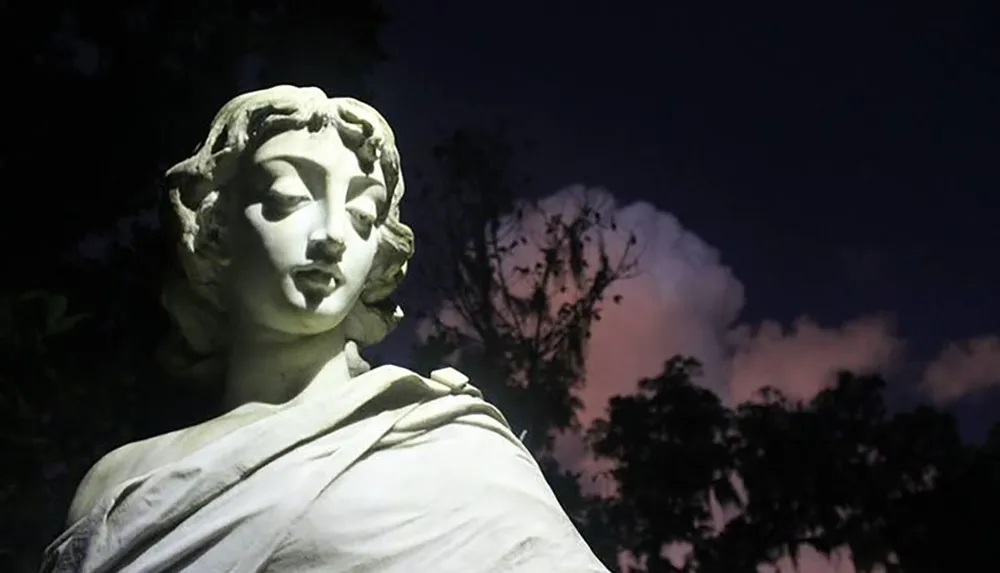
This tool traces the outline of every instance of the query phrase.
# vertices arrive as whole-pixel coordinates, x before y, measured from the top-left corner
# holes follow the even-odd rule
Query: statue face
[[[317,334],[337,327],[359,301],[379,243],[375,219],[388,207],[385,179],[377,163],[371,175],[364,175],[353,152],[344,146],[337,131],[332,128],[313,133],[301,130],[282,133],[266,141],[242,167],[229,209],[231,260],[230,273],[232,300],[239,308],[233,309],[256,323],[289,334]]]

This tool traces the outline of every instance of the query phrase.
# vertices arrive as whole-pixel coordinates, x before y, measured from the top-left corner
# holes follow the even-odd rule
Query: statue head
[[[399,156],[390,126],[374,108],[352,98],[328,98],[321,89],[279,86],[238,96],[223,106],[211,124],[208,136],[192,156],[167,171],[170,200],[179,225],[179,256],[184,277],[167,284],[162,298],[178,329],[164,354],[168,366],[197,378],[217,378],[235,317],[240,316],[272,330],[291,335],[312,335],[342,327],[347,343],[348,361],[353,374],[368,369],[357,348],[380,341],[400,320],[403,312],[388,298],[401,282],[414,249],[413,231],[399,221],[399,205],[404,189]]]

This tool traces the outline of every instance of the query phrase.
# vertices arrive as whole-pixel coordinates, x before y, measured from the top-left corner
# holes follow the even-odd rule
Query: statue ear
[[[196,220],[199,228],[195,248],[202,257],[209,258],[221,266],[227,266],[229,262],[227,238],[228,230],[228,219],[226,207],[224,201],[223,194],[217,191],[212,191],[206,196],[197,212]]]
[[[392,301],[385,301],[380,305],[371,306],[359,301],[344,320],[345,339],[356,341],[361,347],[377,343],[385,337],[403,317],[402,309]]]
[[[361,296],[361,301],[367,304],[377,304],[388,297],[395,291],[406,272],[408,264],[407,260],[399,261],[386,260],[388,256],[383,255],[376,263],[369,274],[366,284]]]
[[[192,210],[197,210],[203,200],[220,186],[226,184],[235,176],[237,171],[238,155],[232,147],[225,147],[214,153],[207,153],[203,147],[190,158],[171,167],[165,174],[168,187],[177,191],[179,198],[185,207]]]

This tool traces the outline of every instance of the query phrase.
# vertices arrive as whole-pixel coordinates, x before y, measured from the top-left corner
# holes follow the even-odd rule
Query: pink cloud
[[[730,389],[732,399],[737,402],[748,400],[763,386],[773,386],[794,399],[808,400],[832,383],[838,370],[846,369],[859,374],[885,373],[893,367],[901,355],[903,344],[895,335],[893,322],[884,316],[858,318],[835,328],[823,328],[807,317],[801,317],[787,330],[776,322],[766,321],[755,329],[747,325],[740,325],[731,331],[730,338],[734,348]]]
[[[989,335],[949,344],[944,348],[939,356],[926,367],[923,380],[923,387],[935,402],[946,402],[983,389],[1000,384],[1000,336]]]
[[[580,394],[584,406],[579,419],[585,426],[605,413],[609,397],[635,392],[638,379],[659,375],[666,359],[678,354],[694,356],[704,364],[705,376],[698,382],[713,390],[729,405],[749,398],[764,385],[774,386],[794,398],[807,400],[831,383],[837,370],[888,373],[903,355],[904,345],[895,332],[892,320],[882,315],[855,318],[837,326],[821,326],[803,315],[787,328],[771,320],[756,326],[736,323],[744,302],[744,288],[731,269],[723,264],[719,252],[680,224],[676,217],[641,201],[620,207],[611,193],[575,185],[541,201],[541,212],[571,215],[583,204],[597,205],[605,220],[614,217],[618,231],[605,230],[603,237],[613,261],[624,249],[630,232],[634,232],[642,249],[638,261],[638,275],[615,285],[608,295],[623,295],[621,305],[605,302],[602,320],[595,324],[588,350],[585,385]],[[1000,381],[1000,338],[988,337],[950,348],[927,370],[926,385],[939,397],[953,396]],[[594,479],[604,467],[589,456],[580,436],[566,433],[556,437],[556,456],[566,468],[584,472],[583,487],[592,493],[614,494],[614,484]],[[806,547],[799,556],[800,573],[853,573],[849,555],[828,559]],[[512,266],[532,263],[541,257],[537,249],[527,248],[518,252],[501,271],[512,277]],[[522,224],[528,234],[539,234],[543,218],[538,214],[526,216]],[[448,323],[458,320],[446,308],[441,310]],[[779,571],[790,571],[790,561],[779,563]],[[575,295],[571,290],[557,298]],[[504,224],[513,228],[513,219]]]

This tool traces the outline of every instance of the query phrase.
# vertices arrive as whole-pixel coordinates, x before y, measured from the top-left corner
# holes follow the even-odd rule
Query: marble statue
[[[558,503],[535,461],[498,412],[461,373],[447,367],[424,377],[397,366],[368,367],[358,348],[381,340],[403,315],[389,297],[401,281],[414,248],[413,233],[398,217],[404,186],[392,131],[381,115],[367,104],[348,98],[328,98],[320,89],[280,86],[235,97],[221,109],[194,155],[167,171],[171,200],[179,225],[180,279],[166,288],[162,298],[178,329],[174,347],[167,352],[177,368],[225,386],[225,414],[197,425],[124,446],[103,457],[85,476],[70,507],[68,529],[46,550],[43,572],[221,572],[606,573]]]

